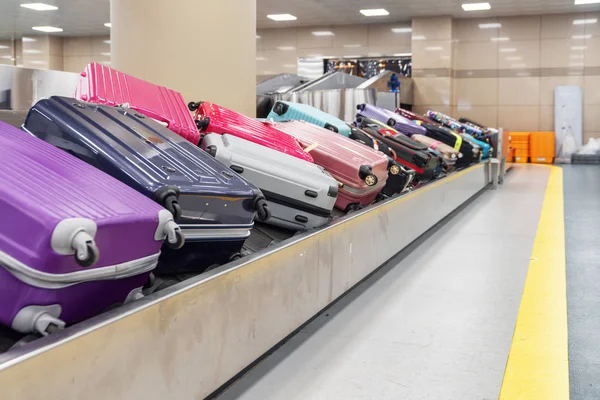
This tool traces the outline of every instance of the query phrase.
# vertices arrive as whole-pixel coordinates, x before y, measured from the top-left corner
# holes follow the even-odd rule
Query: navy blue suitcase
[[[261,219],[266,219],[270,216],[264,198],[260,190],[200,149],[152,119],[129,109],[85,103],[71,98],[54,96],[48,99],[41,100],[32,107],[22,127],[25,131],[66,151],[109,174],[156,201],[173,213],[184,234],[186,244],[171,261],[186,259],[183,264],[169,267],[175,272],[202,270],[209,265],[227,262],[231,256],[240,251],[253,226],[255,214]]]

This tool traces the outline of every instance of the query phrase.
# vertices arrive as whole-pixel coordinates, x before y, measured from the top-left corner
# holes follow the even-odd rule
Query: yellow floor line
[[[551,171],[547,187],[520,306],[513,338],[500,395],[501,400],[525,399],[530,400],[560,400],[569,399],[568,335],[567,322],[565,240],[564,231],[563,174],[560,167],[550,167]]]

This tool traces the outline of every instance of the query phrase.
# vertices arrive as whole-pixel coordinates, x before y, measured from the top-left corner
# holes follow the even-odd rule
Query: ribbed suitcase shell
[[[350,136],[350,129],[345,122],[325,112],[312,106],[305,104],[282,101],[277,101],[273,107],[267,118],[275,121],[298,120],[302,120],[338,133],[346,137]]]
[[[440,141],[456,149],[464,156],[457,161],[456,166],[459,167],[464,167],[478,160],[477,156],[474,151],[473,146],[467,141],[462,139],[461,135],[445,127],[423,124],[422,126],[427,129],[427,136]]]
[[[336,203],[337,208],[344,210],[350,205],[355,204],[362,206],[368,205],[374,201],[385,185],[388,178],[388,157],[383,154],[343,136],[321,127],[302,121],[290,121],[286,122],[273,123],[274,126],[285,131],[297,138],[303,147],[316,146],[310,151],[316,163],[324,168],[339,182],[343,184],[339,191]],[[360,175],[361,166],[371,167],[370,173],[376,177],[378,182],[373,186],[368,186]]]
[[[244,240],[249,234],[255,213],[253,206],[257,198],[262,196],[259,190],[198,148],[155,121],[141,114],[117,107],[112,107],[80,102],[74,99],[53,96],[49,99],[40,100],[31,110],[24,124],[24,129],[36,136],[74,154],[78,157],[104,171],[149,197],[159,201],[160,195],[165,188],[174,188],[179,192],[178,203],[182,210],[179,222],[188,242],[214,240]]]
[[[403,165],[414,170],[421,180],[429,180],[435,177],[441,170],[440,160],[436,155],[427,151],[428,147],[409,138],[383,123],[358,114],[356,118],[356,122],[360,128],[371,134],[388,145],[392,149],[395,151],[397,161]]]
[[[393,128],[399,132],[409,136],[413,134],[425,134],[425,129],[400,115],[388,110],[368,104],[359,104],[357,107],[360,115],[379,121]]]
[[[355,126],[350,126],[351,132],[349,138],[365,145],[377,151],[380,151],[387,155],[387,156],[396,159],[396,153],[388,146],[384,142],[377,139],[368,133]]]
[[[401,108],[396,108],[395,113],[400,115],[401,116],[414,122],[419,121],[423,123],[431,124],[435,125],[439,125],[439,123],[426,116],[420,115],[415,113],[411,111],[405,110]]]
[[[23,307],[60,305],[60,319],[68,323],[77,322],[101,312],[110,305],[124,301],[133,289],[142,287],[146,283],[149,272],[156,264],[163,239],[155,240],[155,234],[159,225],[159,213],[166,210],[117,180],[70,155],[16,128],[0,122],[0,240],[0,320],[10,327],[14,318]],[[53,250],[51,238],[58,224],[73,217],[94,221],[98,229],[94,239],[99,251],[99,258],[95,265],[83,268],[76,261],[74,255],[62,255]],[[40,287],[23,281],[7,269],[15,260],[32,270],[52,277],[57,281],[54,288]],[[86,282],[82,275],[81,282],[67,285],[60,282],[71,280],[67,274],[86,274],[90,271],[96,273],[121,264],[121,270],[113,268],[106,279]],[[129,262],[147,259],[147,271],[127,278]]]
[[[227,133],[258,144],[267,147],[309,162],[313,162],[312,157],[307,153],[303,151],[296,139],[282,131],[251,118],[216,104],[207,102],[200,102],[196,111],[194,118],[204,124],[203,132],[220,134]]]
[[[271,216],[266,223],[293,230],[304,230],[319,227],[329,222],[338,192],[338,182],[317,165],[231,135],[208,134],[203,139],[201,147],[221,162],[260,188],[268,202]]]
[[[87,64],[85,69],[81,74],[81,78],[75,94],[76,99],[88,102],[113,106],[128,103],[129,107],[151,118],[167,124],[168,128],[194,144],[199,144],[200,135],[192,117],[183,98],[180,93],[162,86],[158,86],[115,70],[107,66],[96,63]]]
[[[486,159],[490,157],[491,150],[491,146],[487,143],[477,139],[470,135],[465,133],[464,133],[460,136],[465,140],[466,140],[470,143],[479,146],[481,153],[481,157],[482,159]]]
[[[458,159],[462,157],[461,153],[453,148],[441,142],[426,136],[420,134],[411,136],[411,139],[428,146],[431,149],[439,152],[444,161],[448,168],[453,167],[456,163]]]

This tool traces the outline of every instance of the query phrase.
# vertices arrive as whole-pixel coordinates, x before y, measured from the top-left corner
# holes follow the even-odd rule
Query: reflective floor
[[[398,256],[313,321],[221,394],[220,399],[494,399],[499,395],[541,210],[550,169],[524,165],[513,169],[499,190],[485,192],[439,227],[429,236]],[[580,208],[593,205],[578,201],[578,215],[586,215]],[[584,314],[594,303],[589,301],[578,309]],[[579,359],[575,364],[587,370],[586,360]],[[565,170],[565,192],[568,186],[570,170]],[[580,378],[587,382],[591,378],[586,371]],[[567,195],[565,208],[572,206]],[[592,282],[587,282],[588,290],[593,290]],[[593,299],[598,302],[600,290]],[[582,393],[583,398],[596,398]],[[567,222],[566,230],[573,229]],[[570,285],[574,274],[569,274]]]

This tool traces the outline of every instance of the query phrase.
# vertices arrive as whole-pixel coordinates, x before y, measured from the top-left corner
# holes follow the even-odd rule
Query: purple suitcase
[[[45,335],[65,325],[83,320],[100,313],[109,306],[134,299],[147,281],[151,270],[156,266],[164,239],[174,247],[183,244],[180,228],[173,221],[172,214],[153,201],[117,180],[63,151],[0,121],[0,253],[0,322],[22,333],[38,333]]]
[[[413,134],[420,134],[425,135],[427,130],[406,118],[389,110],[368,104],[359,104],[357,107],[360,115],[379,121],[389,126],[406,135],[410,136]]]

